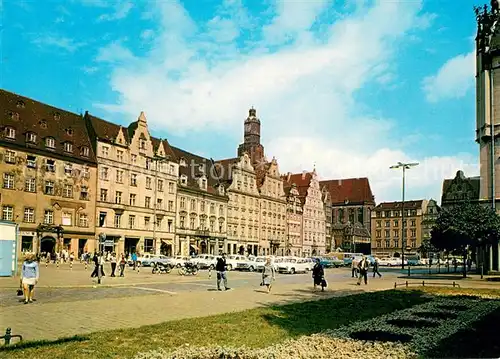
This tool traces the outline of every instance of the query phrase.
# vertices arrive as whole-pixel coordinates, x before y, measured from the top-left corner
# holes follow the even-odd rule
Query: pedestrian
[[[316,263],[314,267],[313,268],[312,273],[314,288],[315,290],[317,285],[320,285],[322,289],[323,292],[325,287],[326,282],[324,278],[324,269],[322,265],[321,264],[319,259],[316,259]]]
[[[22,266],[21,282],[23,287],[24,299],[24,304],[30,303],[34,301],[33,297],[35,285],[38,283],[39,277],[39,268],[38,264],[35,260],[35,255],[27,252],[25,260]]]
[[[137,264],[137,256],[136,252],[133,252],[131,256],[131,257],[133,264],[133,269],[136,270]]]
[[[216,268],[217,274],[217,288],[220,292],[221,290],[221,282],[223,282],[224,286],[224,287],[226,291],[230,289],[227,285],[227,279],[226,270],[227,266],[226,259],[226,255],[224,252],[221,256],[217,258]]]
[[[378,258],[375,258],[375,260],[373,266],[373,275],[374,279],[376,274],[380,277],[379,278],[382,276],[379,272],[379,262]]]
[[[104,269],[105,259],[103,252],[101,251],[98,258],[99,268],[101,272],[101,276],[104,277],[105,275]]]
[[[117,264],[117,260],[116,255],[115,253],[112,253],[110,257],[111,268],[112,274],[111,272],[111,277],[115,277],[115,272]]]
[[[275,281],[275,269],[271,262],[271,258],[268,257],[264,266],[262,274],[262,284],[266,286],[267,288],[267,292],[270,293],[272,286],[272,282]]]
[[[120,265],[120,277],[124,277],[124,271],[126,263],[126,260],[124,254],[122,254],[121,257],[119,265]]]
[[[353,255],[351,263],[352,274],[352,278],[358,277],[358,263],[355,258]]]
[[[359,274],[357,285],[361,285],[361,282],[364,278],[364,282],[366,286],[367,284],[367,277],[369,266],[368,260],[367,259],[364,255],[358,264]]]
[[[95,266],[93,272],[91,274],[91,278],[98,277],[99,272],[99,258],[97,253],[96,251],[94,252],[93,261]]]

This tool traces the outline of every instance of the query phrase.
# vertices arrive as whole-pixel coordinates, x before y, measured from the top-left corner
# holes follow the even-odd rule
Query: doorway
[[[43,237],[41,240],[41,252],[50,253],[55,253],[55,249],[56,241],[53,237]]]
[[[80,238],[78,242],[78,257],[81,257],[82,254],[86,252],[87,248],[86,249],[87,243],[87,239],[84,239]]]
[[[139,240],[139,238],[128,238],[126,237],[125,239],[124,248],[127,255],[133,253],[137,253],[137,248]]]
[[[161,254],[166,256],[168,257],[172,257],[172,245],[164,242],[161,243],[160,252]]]

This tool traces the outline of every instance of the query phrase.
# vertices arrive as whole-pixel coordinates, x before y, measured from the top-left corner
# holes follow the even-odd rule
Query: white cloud
[[[112,44],[99,52],[98,59],[109,61],[118,55],[122,62],[112,72],[110,86],[121,95],[117,104],[95,104],[107,110],[124,113],[134,119],[141,110],[147,111],[148,121],[156,127],[161,126],[166,132],[179,134],[189,131],[225,131],[241,139],[242,123],[250,106],[255,105],[262,122],[262,137],[268,156],[278,158],[282,171],[311,169],[314,162],[322,176],[339,178],[369,176],[377,200],[395,200],[400,198],[400,176],[387,168],[397,161],[416,160],[424,164],[409,175],[409,197],[438,196],[443,177],[453,176],[457,169],[465,169],[466,175],[478,173],[468,156],[425,158],[411,158],[393,136],[395,121],[372,114],[369,108],[355,101],[355,94],[369,84],[390,83],[396,80],[392,65],[402,38],[428,26],[430,15],[421,13],[421,1],[396,2],[380,1],[370,7],[361,1],[362,6],[341,16],[341,20],[324,25],[320,39],[311,29],[327,5],[326,1],[278,3],[275,18],[257,35],[258,27],[253,27],[248,12],[239,1],[226,1],[216,15],[206,24],[196,24],[181,5],[173,1],[159,1],[147,15],[158,20],[160,24],[152,51],[139,59],[120,45]],[[251,39],[245,42],[240,32],[250,28]],[[280,48],[275,45],[284,41],[288,44]]]
[[[67,51],[71,53],[86,45],[86,43],[82,42],[75,41],[75,40],[67,37],[50,34],[40,34],[35,37],[32,42],[36,45],[42,48],[51,47],[56,47]]]
[[[126,2],[120,2],[115,5],[114,10],[112,13],[102,14],[98,19],[98,21],[113,21],[122,19],[126,18],[133,6],[132,2],[124,1]]]
[[[96,61],[101,62],[115,63],[134,60],[135,58],[131,51],[122,45],[120,41],[114,41],[107,46],[100,49],[96,57]]]
[[[428,101],[433,103],[441,100],[450,99],[454,99],[464,97],[469,90],[474,86],[475,62],[475,51],[468,53],[459,55],[450,59],[442,65],[435,75],[429,76],[424,79],[422,85]]]

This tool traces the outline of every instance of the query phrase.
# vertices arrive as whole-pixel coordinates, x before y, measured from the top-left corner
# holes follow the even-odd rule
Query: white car
[[[149,258],[145,259],[144,258],[141,264],[143,266],[154,266],[156,262],[157,263],[169,264],[173,264],[172,260],[173,259],[164,255],[154,255]]]
[[[177,256],[173,258],[172,261],[176,268],[177,267],[181,267],[185,266],[186,261],[187,262],[191,262],[191,258],[186,256]]]
[[[287,273],[291,274],[300,273],[305,273],[309,271],[309,262],[304,258],[285,258],[282,262],[278,264],[278,270],[276,270],[280,273]]]
[[[402,259],[400,258],[382,258],[380,259],[379,260],[379,266],[385,266],[389,267],[400,266],[402,265]],[[408,263],[406,259],[405,260],[404,262],[406,266]]]
[[[190,261],[197,265],[200,269],[211,268],[209,269],[214,269],[216,265],[217,261],[217,257],[213,255],[209,254],[203,254],[193,259]]]
[[[264,268],[266,261],[266,257],[260,256],[258,257],[257,257],[250,259],[248,263],[249,265],[249,271],[255,271],[262,272]]]
[[[240,269],[240,270],[249,268],[249,262],[245,256],[241,255],[230,255],[226,257],[226,269],[229,271],[236,269]]]
[[[304,258],[305,262],[306,262],[307,268],[308,271],[312,271],[314,267],[316,262],[311,258]]]

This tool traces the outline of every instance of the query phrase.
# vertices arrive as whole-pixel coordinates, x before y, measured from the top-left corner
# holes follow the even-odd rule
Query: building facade
[[[431,237],[431,232],[436,222],[438,216],[441,209],[437,203],[434,199],[430,199],[427,203],[423,210],[423,216],[421,224],[422,228],[422,241],[429,241]]]
[[[174,153],[179,162],[179,180],[177,188],[177,212],[175,246],[177,255],[208,254],[217,255],[221,252],[227,252],[229,244],[227,240],[227,224],[228,198],[224,185],[220,181],[216,166],[210,160],[178,148],[172,147]]]
[[[228,159],[217,162],[217,166],[222,182],[226,187],[229,200],[227,214],[227,243],[225,247],[225,252],[229,254],[250,254],[257,255],[259,252],[260,218],[260,198],[257,183],[257,178],[248,154],[244,153],[241,157],[237,158]]]
[[[332,230],[333,222],[333,214],[331,196],[328,190],[323,186],[321,188],[322,196],[322,200],[324,204],[325,218],[325,222],[326,226],[325,231],[325,247],[326,253],[335,252],[336,250],[335,244],[333,240],[333,228]]]
[[[368,178],[353,178],[349,179],[327,180],[319,182],[322,189],[330,194],[331,208],[331,213],[332,251],[337,250],[341,250],[349,252],[369,254],[371,250],[371,212],[375,206],[375,199],[372,193]]]
[[[150,135],[145,115],[141,112],[138,120],[125,127],[108,122],[86,113],[84,118],[93,143],[93,148],[97,155],[98,172],[97,191],[96,232],[102,243],[100,248],[104,251],[114,251],[118,253],[150,253],[171,255],[175,252],[174,241],[175,235],[176,197],[179,168],[174,152],[167,141],[154,138]]]
[[[467,201],[474,202],[478,202],[480,198],[480,188],[481,184],[479,176],[475,177],[465,177],[463,171],[458,171],[454,179],[444,179],[442,187],[441,206],[443,209],[447,209],[461,203]]]
[[[77,255],[87,250],[93,250],[96,242],[95,232],[96,158],[85,126],[81,116],[0,89],[0,112],[2,116],[0,142],[0,171],[2,175],[2,189],[0,193],[0,200],[3,220],[15,222],[20,226],[20,251],[29,252],[59,252],[64,249]]]
[[[286,235],[285,254],[300,257],[303,255],[302,249],[303,243],[303,230],[302,226],[303,222],[303,210],[299,192],[296,184],[290,184],[286,181],[284,189],[286,195],[287,205],[287,214],[286,218],[287,222],[286,231]]]
[[[381,257],[389,257],[401,255],[404,247],[405,254],[412,255],[416,255],[422,243],[423,234],[422,227],[422,223],[429,200],[417,200],[415,201],[404,201],[404,208],[402,202],[384,202],[377,205],[372,212],[372,254]],[[401,232],[404,224],[405,233]]]
[[[305,172],[297,174],[289,174],[283,177],[289,186],[295,185],[299,193],[299,197],[301,201],[303,213],[302,216],[303,221],[302,228],[302,256],[318,256],[326,253],[326,220],[325,209],[323,199],[323,194],[320,188],[319,180],[315,169],[311,172]]]

